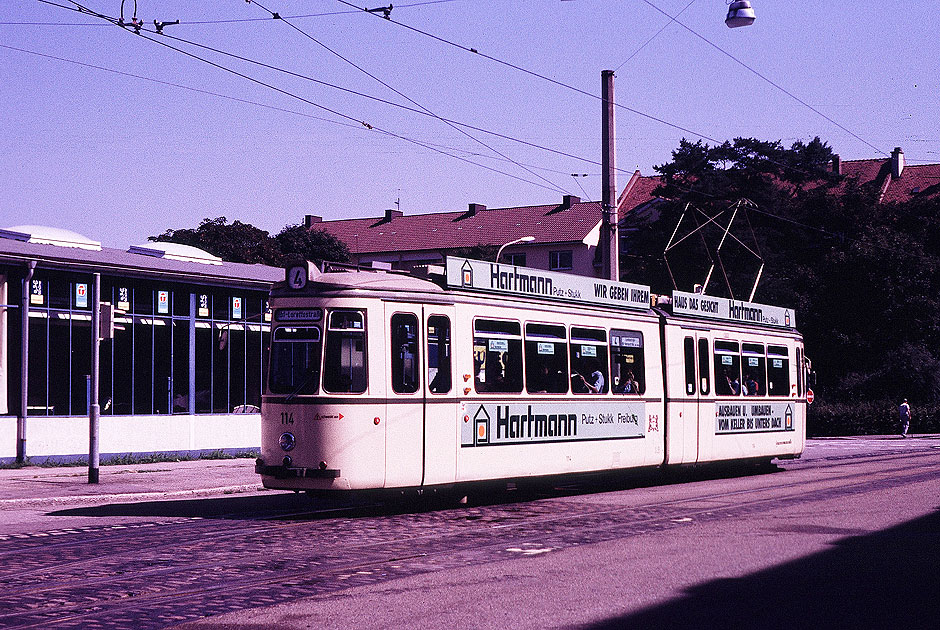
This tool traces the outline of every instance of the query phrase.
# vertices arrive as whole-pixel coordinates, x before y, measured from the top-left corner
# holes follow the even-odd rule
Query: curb
[[[244,484],[246,485],[226,486],[212,488],[171,491],[126,493],[94,494],[67,496],[5,499],[0,499],[0,506],[18,506],[39,505],[48,503],[61,504],[76,502],[101,502],[127,500],[142,501],[153,499],[161,499],[218,495],[236,494],[266,490],[259,484]]]

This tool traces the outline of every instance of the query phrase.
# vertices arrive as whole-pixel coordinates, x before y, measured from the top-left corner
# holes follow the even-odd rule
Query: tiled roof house
[[[376,261],[391,264],[393,268],[409,268],[419,264],[440,263],[445,255],[457,249],[482,245],[499,246],[529,235],[533,241],[507,246],[502,260],[536,268],[561,270],[582,275],[600,276],[603,272],[596,255],[602,212],[600,201],[583,201],[577,196],[565,195],[559,204],[498,208],[472,203],[463,211],[407,215],[399,211],[388,210],[380,217],[323,221],[320,216],[307,215],[305,225],[325,231],[345,242],[350,250],[353,263],[366,264]],[[905,201],[917,196],[930,196],[940,194],[940,164],[905,165],[903,152],[898,147],[888,159],[843,161],[836,155],[831,166],[833,170],[871,189],[875,203]],[[660,183],[660,177],[643,176],[636,170],[619,196],[617,205],[619,218],[653,212],[658,201],[652,192]]]

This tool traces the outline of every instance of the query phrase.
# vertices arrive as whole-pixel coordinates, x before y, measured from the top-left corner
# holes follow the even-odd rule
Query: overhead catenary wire
[[[164,39],[176,39],[163,34],[157,38],[149,36],[152,32],[145,28],[136,28],[132,25],[120,25],[118,19],[93,11],[73,0],[68,0],[74,7],[66,6],[47,0],[38,1],[103,19],[126,30],[130,29],[138,36],[211,66],[320,109],[373,131],[422,147],[426,149],[501,175],[532,185],[554,191],[563,190],[521,177],[447,152],[422,141],[396,133],[326,106],[256,78],[167,43]]]
[[[601,96],[562,82],[542,74],[485,53],[481,53],[478,49],[463,45],[399,21],[389,18],[387,21],[442,43],[477,55],[491,61],[598,100],[602,100]],[[648,0],[643,0],[650,6],[712,46],[812,111],[877,152],[886,155],[887,153],[862,138],[756,70],[671,16]],[[615,103],[616,107],[703,139],[718,143],[719,141],[711,137],[619,103]],[[352,8],[359,8],[346,0],[336,0],[341,3]]]
[[[703,41],[785,94],[829,122],[875,151],[884,155],[888,155],[888,153],[877,147],[828,116],[776,82],[708,39],[680,21],[669,14],[657,6],[649,0],[644,0],[645,3]]]
[[[315,43],[354,68],[432,116],[446,125],[515,165],[530,174],[540,179],[558,191],[564,193],[568,191],[545,177],[524,166],[507,155],[499,151],[466,131],[451,123],[446,121],[431,110],[381,79],[364,68],[325,44],[294,24],[291,20],[282,17],[277,13],[268,8],[257,0],[251,0],[251,3],[265,11],[275,18],[288,25],[294,30]]]
[[[427,112],[402,104],[324,81],[319,79],[270,64],[181,37],[164,32],[161,37],[228,57],[303,80],[311,82],[340,91],[420,115],[429,117],[434,116]],[[601,161],[581,156],[505,134],[448,118],[437,117],[445,122],[481,133],[557,155],[601,167]],[[74,11],[78,9],[46,0],[38,0],[44,3]],[[618,168],[618,172],[626,174],[633,174],[630,170]]]

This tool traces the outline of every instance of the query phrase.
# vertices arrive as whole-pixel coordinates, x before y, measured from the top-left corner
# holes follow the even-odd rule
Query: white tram
[[[262,451],[255,467],[267,488],[301,490],[428,489],[490,481],[722,461],[800,457],[805,445],[808,364],[792,310],[677,291],[651,307],[650,287],[450,257],[445,268],[430,269],[427,277],[382,271],[336,270],[321,273],[311,265],[288,268],[286,279],[272,289],[270,305],[273,312],[269,373],[262,405]]]

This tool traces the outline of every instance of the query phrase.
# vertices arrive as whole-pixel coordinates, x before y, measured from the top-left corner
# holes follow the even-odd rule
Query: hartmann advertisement
[[[446,261],[447,283],[452,287],[523,296],[555,299],[567,302],[579,302],[605,306],[646,310],[650,308],[650,286],[621,282],[496,263],[448,257]]]
[[[636,438],[644,438],[645,403],[638,401],[622,401],[618,402],[578,403],[462,403],[461,408],[461,445],[467,447]]]

